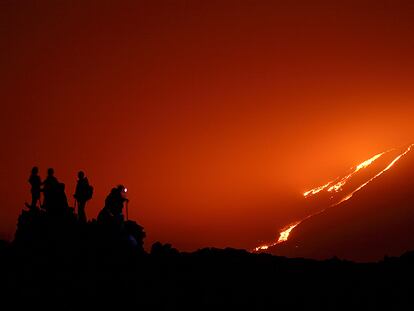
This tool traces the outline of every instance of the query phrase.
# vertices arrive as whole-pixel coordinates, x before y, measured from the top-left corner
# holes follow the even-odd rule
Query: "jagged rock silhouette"
[[[414,272],[414,256],[412,251],[400,257],[385,257],[381,262],[360,264],[335,258],[322,261],[297,258],[291,259],[265,254],[250,253],[245,250],[206,248],[190,253],[180,252],[168,243],[153,243],[150,255],[144,251],[143,244],[145,233],[142,226],[133,221],[100,222],[95,220],[86,223],[78,219],[72,207],[43,210],[37,209],[24,210],[19,217],[14,241],[10,243],[0,242],[0,302],[17,307],[73,309],[80,307],[101,308],[112,306],[116,308],[163,310],[208,310],[222,308],[249,308],[254,309],[309,308],[346,310],[360,308],[387,307],[391,309],[413,307],[412,295]]]
[[[79,220],[74,213],[72,208],[62,210],[58,213],[52,213],[40,210],[23,210],[18,219],[17,227],[13,244],[19,247],[26,248],[46,247],[63,248],[69,245],[79,245],[80,248],[84,243],[89,243],[88,247],[92,247],[100,245],[106,245],[106,247],[121,247],[130,248],[140,253],[144,253],[144,243],[145,233],[142,226],[133,221],[125,221],[119,227],[112,224],[99,224],[95,219],[85,224]]]

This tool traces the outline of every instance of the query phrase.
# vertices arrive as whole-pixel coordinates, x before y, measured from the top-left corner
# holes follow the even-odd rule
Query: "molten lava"
[[[328,187],[335,181],[338,179],[338,178],[333,181],[331,181],[324,185],[319,187],[317,187],[308,191],[304,193],[304,196],[307,197],[310,195],[314,195],[322,191]]]
[[[279,233],[279,237],[277,241],[271,243],[258,246],[253,251],[257,252],[262,250],[266,250],[271,247],[276,245],[287,241],[292,230],[304,221],[325,211],[329,208],[337,206],[346,201],[352,198],[355,194],[374,180],[379,177],[387,171],[391,169],[394,165],[397,162],[404,156],[414,148],[414,144],[411,144],[405,151],[392,160],[388,166],[377,174],[365,182],[343,198],[338,202],[333,204],[319,212],[309,215],[303,219],[290,224],[283,228]],[[336,191],[334,192],[339,192],[349,179],[355,174],[359,171],[369,166],[382,156],[387,153],[396,149],[394,149],[378,154],[356,166],[351,173],[344,177],[339,182],[335,183],[339,178],[329,182],[322,186],[317,187],[308,191],[304,193],[305,198],[309,196],[312,196],[326,189],[329,192]]]
[[[409,152],[411,151],[411,150],[414,146],[414,144],[411,144],[406,150],[406,151],[396,157],[388,166],[373,177],[366,182],[364,183],[352,192],[337,203],[332,205],[332,206],[336,206],[348,200],[353,197],[354,194],[359,191],[371,182],[383,174],[391,168],[398,160]]]
[[[376,155],[371,158],[352,168],[353,170],[351,173],[344,177],[338,182],[334,184],[333,184],[333,183],[340,178],[337,178],[322,186],[312,189],[311,190],[304,193],[304,196],[307,197],[311,195],[314,195],[327,188],[328,187],[330,187],[326,190],[329,192],[336,191],[334,192],[339,192],[349,179],[358,172],[363,169],[368,167],[369,166],[382,156],[387,153],[391,151],[391,150],[384,152]],[[330,186],[332,184],[334,185]]]
[[[292,224],[291,224],[284,228],[282,232],[280,232],[280,236],[277,242],[278,243],[284,242],[287,241],[290,233],[301,221],[299,221]]]

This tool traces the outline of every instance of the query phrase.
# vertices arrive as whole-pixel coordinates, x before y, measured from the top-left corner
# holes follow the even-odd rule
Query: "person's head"
[[[54,176],[54,169],[53,168],[49,168],[47,171],[47,175],[50,176]]]
[[[78,177],[79,179],[83,179],[85,177],[85,173],[83,171],[79,171],[78,173]]]
[[[118,185],[116,189],[121,193],[123,194],[127,192],[127,188],[123,185]]]
[[[33,175],[37,175],[39,171],[38,167],[36,166],[34,166],[31,171],[32,176]]]

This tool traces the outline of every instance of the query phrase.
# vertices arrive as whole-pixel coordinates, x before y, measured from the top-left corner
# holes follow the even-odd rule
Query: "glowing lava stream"
[[[388,166],[366,182],[364,183],[352,192],[337,203],[331,205],[323,210],[316,213],[310,215],[299,221],[294,222],[283,228],[280,232],[279,239],[275,242],[259,246],[253,249],[254,252],[257,252],[261,250],[266,250],[271,247],[284,242],[288,240],[290,234],[293,229],[304,221],[312,217],[322,213],[328,209],[337,206],[353,197],[353,195],[359,191],[371,182],[386,172],[386,171],[390,170],[392,166],[404,156],[414,148],[414,144],[411,144],[406,151],[397,156]],[[341,180],[337,185],[341,184],[338,190],[343,186],[350,177],[361,169],[366,167],[373,163],[377,159],[389,151],[379,154],[364,162],[359,165],[355,168],[354,172],[348,175]],[[315,194],[327,188],[327,187],[334,182],[332,181],[327,184],[323,186],[315,188],[305,193],[305,197],[309,194]],[[332,192],[331,188],[336,191],[335,184],[327,190]]]
[[[253,251],[267,250],[268,248],[276,245],[277,244],[287,241],[290,233],[295,227],[308,218],[312,216],[310,216],[300,221],[295,222],[289,225],[282,229],[282,230],[280,233],[279,239],[275,242],[269,244],[263,245],[256,247]]]
[[[398,160],[409,152],[412,151],[410,150],[414,147],[414,143],[407,148],[407,150],[395,158],[385,169],[381,171],[373,177],[366,182],[364,183],[348,195],[340,201],[332,206],[336,206],[348,200],[353,197],[354,194],[359,191],[372,181],[374,180],[390,169]]]
[[[333,183],[339,179],[339,177],[332,181],[331,181],[324,185],[310,190],[304,193],[305,198],[306,197],[314,195],[327,188],[328,193],[329,192],[333,192],[331,191],[339,192],[349,179],[355,174],[361,170],[369,166],[370,165],[382,156],[387,153],[393,150],[394,149],[378,154],[358,165],[357,165],[351,173],[344,177],[338,182],[334,184]],[[333,184],[332,186],[330,185]]]

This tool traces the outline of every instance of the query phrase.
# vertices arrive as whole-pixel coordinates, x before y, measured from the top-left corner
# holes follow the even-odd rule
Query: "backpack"
[[[88,184],[88,185],[85,189],[85,198],[86,200],[90,200],[92,198],[93,194],[93,190],[94,190],[93,186],[92,186]]]

